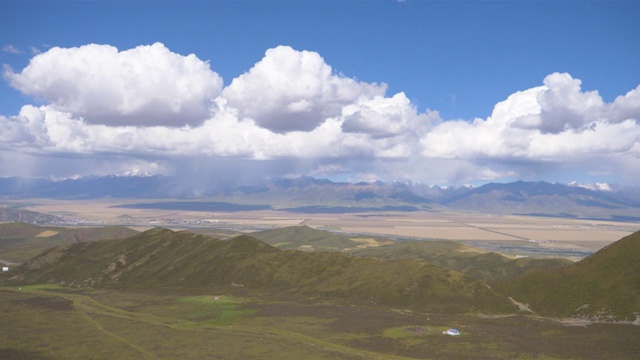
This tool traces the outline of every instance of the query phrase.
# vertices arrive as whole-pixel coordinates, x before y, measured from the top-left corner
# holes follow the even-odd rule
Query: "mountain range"
[[[512,214],[631,221],[640,221],[640,190],[606,184],[567,184],[519,181],[510,183],[490,183],[480,186],[443,187],[423,184],[399,182],[347,183],[309,177],[268,179],[249,186],[216,186],[192,188],[183,186],[179,177],[158,176],[118,176],[88,177],[60,180],[17,178],[0,178],[0,196],[13,199],[18,198],[85,199],[108,198],[173,199],[164,203],[141,203],[126,206],[144,208],[161,206],[176,209],[186,206],[198,210],[209,211],[213,210],[228,211],[277,209],[291,212],[328,213],[386,211],[432,211],[449,210],[474,211],[501,214]],[[207,203],[195,201],[204,198],[214,202]],[[190,201],[178,203],[176,199]]]

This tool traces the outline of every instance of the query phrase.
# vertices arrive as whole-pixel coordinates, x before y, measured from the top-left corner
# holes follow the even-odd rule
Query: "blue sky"
[[[219,163],[248,164],[246,170],[237,169],[234,174],[263,169],[265,177],[305,175],[352,180],[410,180],[442,184],[479,183],[489,181],[532,180],[630,183],[640,172],[638,159],[640,152],[640,89],[640,41],[640,3],[632,1],[499,1],[406,1],[227,1],[165,2],[0,1],[0,61],[5,67],[0,93],[0,140],[0,176],[66,176],[130,172],[163,173],[188,172],[209,177],[219,173]],[[149,74],[115,84],[126,61],[146,63],[151,58],[164,56],[180,69],[161,68],[177,77],[154,84]],[[169,92],[151,98],[148,90],[192,78],[209,80],[179,102],[174,123],[152,105],[181,95]],[[103,52],[82,47],[91,44],[113,47],[117,54],[158,43],[163,48],[108,62]],[[179,65],[191,54],[209,70]],[[86,83],[104,66],[105,83]],[[135,100],[144,104],[132,110],[114,111]],[[305,81],[318,91],[290,88]],[[102,67],[86,65],[103,57]],[[139,148],[126,142],[131,138],[139,139]],[[38,56],[41,65],[26,66]],[[198,139],[188,144],[181,137]],[[53,48],[70,50],[54,54]]]

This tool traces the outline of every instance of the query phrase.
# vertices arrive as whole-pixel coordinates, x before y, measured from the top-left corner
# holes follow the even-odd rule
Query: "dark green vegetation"
[[[315,229],[305,226],[292,226],[283,228],[254,232],[250,234],[254,238],[281,249],[291,250],[300,249],[305,249],[325,251],[339,251],[343,252],[356,249],[359,243],[352,240],[354,237]]]
[[[55,246],[71,243],[93,241],[105,239],[113,239],[129,237],[139,233],[136,231],[125,227],[117,226],[90,228],[70,228],[47,226],[41,226],[24,223],[6,223],[0,225],[0,259],[16,263],[23,262]]]
[[[282,301],[275,302],[216,293],[192,295],[166,290],[126,291],[64,288],[53,286],[28,286],[20,288],[0,286],[0,358],[7,359],[300,359],[584,359],[636,359],[640,349],[640,326],[612,324],[592,324],[588,326],[568,326],[552,320],[522,316],[488,317],[469,315],[440,315],[331,304],[305,304]],[[451,327],[459,329],[463,335],[456,337],[443,335],[442,331]]]
[[[75,287],[100,287],[126,289],[161,288],[181,288],[196,291],[229,291],[237,289],[268,294],[272,296],[299,296],[317,301],[346,301],[362,304],[373,304],[407,308],[423,311],[451,313],[483,312],[500,313],[514,312],[515,308],[506,297],[496,295],[482,282],[464,277],[461,273],[441,268],[426,262],[414,259],[387,261],[371,258],[362,258],[336,252],[317,252],[283,251],[245,235],[239,236],[227,241],[218,240],[184,231],[178,232],[160,228],[150,230],[129,238],[86,243],[78,243],[54,248],[26,262],[2,277],[18,283],[49,283]]]
[[[547,259],[525,258],[511,259],[494,252],[482,252],[475,248],[459,243],[451,241],[401,241],[390,245],[356,250],[353,254],[366,257],[373,257],[390,260],[395,259],[407,259],[414,258],[421,259],[447,269],[459,271],[472,278],[483,280],[498,280],[521,275],[533,269],[555,269],[572,264],[570,260],[560,259]]]
[[[624,238],[575,264],[528,259],[511,259],[452,242],[399,242],[392,245],[356,250],[362,257],[340,252],[309,252],[280,249],[243,234],[223,241],[185,231],[154,229],[123,239],[83,242],[57,246],[1,275],[0,298],[0,358],[59,359],[138,359],[142,358],[219,359],[438,359],[447,358],[486,359],[636,359],[640,349],[640,326],[631,324],[640,308],[640,232]],[[327,234],[303,226],[255,233],[280,247],[309,245],[353,250],[354,241],[341,235]],[[463,335],[454,338],[441,333],[450,327],[459,329]],[[532,312],[521,310],[508,299],[529,305]]]
[[[318,230],[305,226],[293,226],[289,227],[250,233],[252,237],[281,249],[302,249],[345,252],[362,257],[375,258],[386,260],[420,259],[446,269],[458,271],[472,278],[482,280],[496,280],[521,275],[532,269],[553,269],[563,267],[573,263],[568,260],[555,258],[549,259],[525,258],[512,259],[494,252],[485,252],[476,248],[452,241],[412,241],[406,240],[393,242],[381,237],[375,240],[381,242],[380,246],[358,247],[363,244],[353,240],[358,237],[339,234]]]
[[[528,303],[532,309],[542,314],[558,316],[569,316],[598,319],[619,319],[633,321],[640,316],[640,232],[636,232],[608,246],[579,262],[557,270],[542,270],[526,274],[522,277],[495,284],[501,292],[510,294],[515,300]]]

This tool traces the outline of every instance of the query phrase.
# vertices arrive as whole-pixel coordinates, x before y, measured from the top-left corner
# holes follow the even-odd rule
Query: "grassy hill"
[[[0,225],[0,259],[16,263],[20,263],[33,257],[52,247],[60,245],[78,242],[93,241],[105,239],[114,239],[126,237],[138,234],[135,230],[120,226],[115,226],[88,228],[69,228],[49,226],[41,226],[24,223],[6,223]]]
[[[321,251],[342,251],[354,249],[364,243],[357,241],[357,237],[333,233],[316,229],[306,226],[293,226],[283,228],[254,232],[249,235],[259,240],[281,249],[293,250],[293,249]]]
[[[47,223],[55,221],[62,221],[63,219],[57,216],[36,212],[17,208],[5,207],[0,207],[0,222],[18,222],[41,223]]]
[[[586,258],[570,266],[554,271],[549,270],[532,272],[520,277],[496,283],[494,288],[520,302],[529,304],[531,309],[541,314],[599,319],[636,320],[636,314],[640,314],[640,232],[636,232],[606,247]]]
[[[356,250],[352,254],[365,257],[374,257],[384,259],[421,259],[447,269],[459,271],[472,278],[484,280],[496,280],[521,275],[532,269],[555,269],[569,265],[572,261],[561,259],[542,259],[528,258],[512,259],[493,252],[485,252],[476,248],[452,241],[408,241],[396,242],[390,245]]]
[[[445,240],[439,241],[409,241],[395,242],[382,239],[372,239],[376,244],[359,242],[357,237],[355,237],[318,230],[305,226],[294,226],[251,233],[251,236],[281,249],[294,249],[322,251],[344,251],[357,256],[388,260],[411,259],[420,259],[446,269],[459,271],[469,277],[481,280],[497,280],[521,275],[532,269],[554,269],[570,265],[571,261],[563,259],[542,259],[528,258],[512,259],[493,252],[488,252],[466,245],[452,241]]]
[[[302,296],[319,301],[345,300],[351,302],[409,308],[424,311],[451,313],[482,312],[513,312],[514,308],[507,298],[496,295],[482,282],[466,278],[459,272],[444,269],[416,259],[386,261],[372,258],[361,258],[341,253],[319,252],[283,251],[244,234],[227,241],[214,239],[184,231],[176,232],[164,229],[153,229],[129,238],[86,243],[78,243],[54,248],[32,259],[3,276],[3,280],[15,283],[53,283],[76,287],[99,287],[132,289],[155,288],[175,288],[196,290],[241,291],[287,297]]]

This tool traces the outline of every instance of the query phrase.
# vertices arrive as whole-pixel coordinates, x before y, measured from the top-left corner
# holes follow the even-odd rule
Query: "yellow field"
[[[58,231],[48,230],[42,232],[35,236],[38,237],[50,237],[58,234],[59,233]]]

